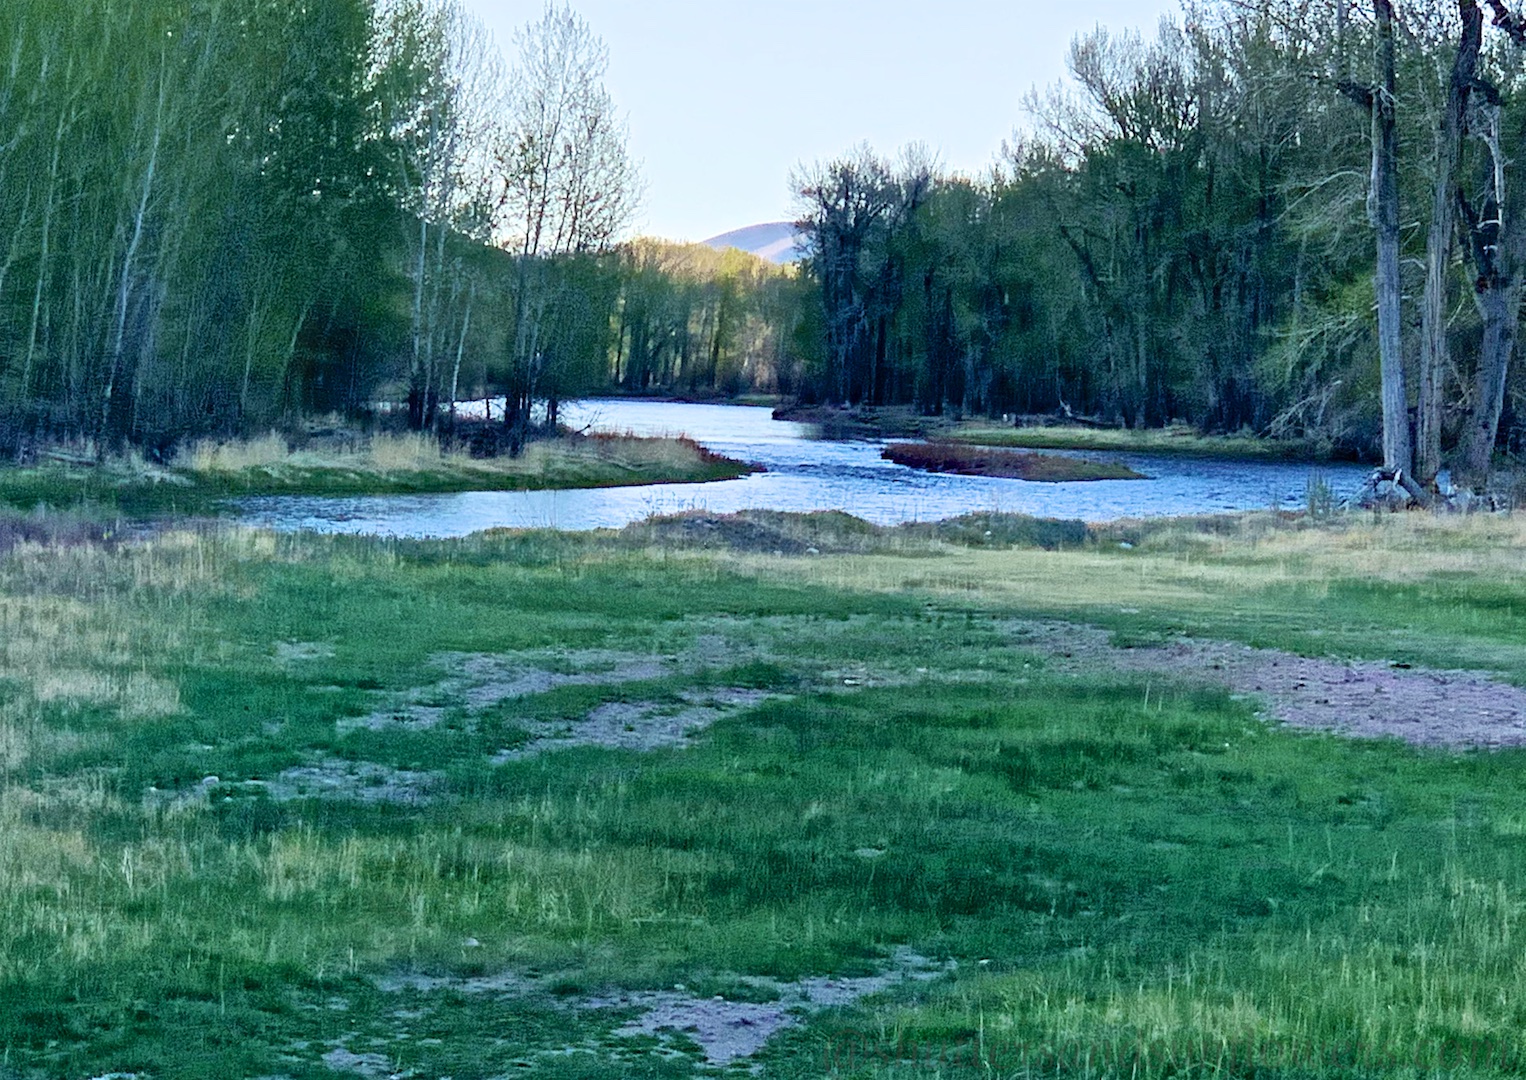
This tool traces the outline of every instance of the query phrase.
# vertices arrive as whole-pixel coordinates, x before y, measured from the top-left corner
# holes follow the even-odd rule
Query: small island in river
[[[898,464],[928,472],[1012,479],[1044,483],[1059,483],[1110,480],[1142,480],[1147,478],[1120,462],[1103,462],[1060,455],[1007,450],[936,441],[923,443],[892,443],[884,449],[882,457]]]

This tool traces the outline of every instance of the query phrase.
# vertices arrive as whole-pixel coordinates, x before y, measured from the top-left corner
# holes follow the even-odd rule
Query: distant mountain
[[[726,233],[702,242],[707,246],[717,249],[723,249],[733,247],[778,264],[798,262],[803,256],[803,238],[791,222],[777,222],[756,225]]]

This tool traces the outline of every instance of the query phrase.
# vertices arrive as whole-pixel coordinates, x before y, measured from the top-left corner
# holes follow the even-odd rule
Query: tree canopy
[[[461,399],[496,396],[511,449],[563,398],[603,388],[709,394],[767,390],[819,402],[911,405],[931,415],[1064,413],[1132,427],[1187,422],[1207,431],[1309,436],[1431,480],[1445,463],[1479,477],[1496,449],[1526,445],[1525,383],[1514,360],[1526,265],[1519,145],[1526,139],[1526,19],[1508,0],[1193,0],[1151,36],[1097,29],[1072,43],[1068,81],[1029,100],[1026,123],[984,175],[953,175],[916,146],[890,158],[867,146],[798,170],[793,180],[808,255],[798,268],[652,241],[622,243],[641,189],[621,116],[604,85],[607,49],[579,15],[555,2],[522,31],[508,61],[452,0],[76,0],[11,0],[0,14],[0,447],[13,453],[49,440],[164,451],[185,438],[246,434],[308,414],[393,407],[416,428],[451,427]]]
[[[796,183],[823,328],[805,378],[810,393],[827,401],[914,404],[929,413],[1075,412],[1134,427],[1184,421],[1208,430],[1315,436],[1347,450],[1377,453],[1383,439],[1380,353],[1387,353],[1399,464],[1409,470],[1411,430],[1419,426],[1421,472],[1434,476],[1443,443],[1450,458],[1477,473],[1500,435],[1518,444],[1521,381],[1508,364],[1520,304],[1514,147],[1524,134],[1520,16],[1505,2],[1490,3],[1487,27],[1476,4],[1431,0],[1363,5],[1350,0],[1228,0],[1190,4],[1151,38],[1099,29],[1073,42],[1068,83],[1029,100],[1030,122],[985,177],[948,176],[916,153],[896,163],[862,147],[835,161],[802,170]],[[1392,245],[1375,259],[1374,236]]]

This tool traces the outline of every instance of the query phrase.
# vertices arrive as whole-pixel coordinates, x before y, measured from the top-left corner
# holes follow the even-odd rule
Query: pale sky
[[[831,159],[865,140],[886,156],[912,141],[927,143],[950,170],[979,174],[1024,117],[1022,102],[1029,89],[1060,80],[1070,39],[1098,25],[1153,31],[1161,15],[1179,11],[1177,0],[613,0],[570,0],[610,49],[609,89],[629,119],[633,154],[642,161],[647,186],[637,232],[694,242],[743,226],[794,217],[788,179],[797,163]],[[463,0],[512,59],[514,31],[541,14],[544,0]]]

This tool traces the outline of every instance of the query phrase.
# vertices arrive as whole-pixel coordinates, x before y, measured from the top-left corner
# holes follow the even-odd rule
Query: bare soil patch
[[[595,650],[498,655],[484,654],[443,654],[433,660],[447,675],[442,681],[398,695],[388,706],[365,716],[340,721],[340,732],[360,730],[381,731],[396,728],[426,730],[438,726],[451,704],[475,711],[567,686],[610,686],[664,677],[670,671],[660,658],[647,655]]]
[[[349,1072],[373,1080],[380,1080],[405,1075],[395,1070],[387,1056],[378,1053],[362,1054],[354,1053],[341,1045],[322,1057],[322,1061],[333,1072]]]
[[[814,978],[788,984],[765,978],[746,977],[739,982],[777,994],[777,1000],[763,1003],[729,1000],[720,996],[702,1000],[679,986],[670,991],[631,993],[586,999],[579,1004],[586,1009],[642,1009],[642,1013],[614,1033],[617,1037],[679,1035],[699,1045],[709,1066],[724,1067],[755,1056],[778,1033],[795,1025],[810,1013],[846,1006],[904,983],[932,981],[952,970],[952,965],[938,965],[907,948],[897,949],[889,970],[865,977]]]
[[[276,644],[274,653],[276,662],[285,668],[332,658],[336,654],[333,644],[317,642],[282,642]]]
[[[717,667],[754,653],[718,637],[705,636],[683,656],[660,656],[600,650],[556,651],[510,654],[442,654],[434,662],[446,675],[441,681],[392,696],[388,706],[366,715],[338,721],[338,732],[432,731],[463,711],[468,725],[493,706],[570,686],[616,686]],[[600,747],[647,752],[670,747],[684,747],[715,722],[756,705],[774,695],[750,688],[720,687],[685,692],[668,701],[621,701],[605,703],[574,721],[523,721],[531,736],[525,743],[492,756],[495,766],[573,747]],[[370,805],[424,805],[436,799],[444,782],[442,773],[402,770],[369,762],[322,757],[286,770],[261,786],[273,802],[310,799],[354,801]],[[320,654],[319,647],[301,643],[279,649],[280,658],[296,663]],[[183,798],[205,804],[208,791],[199,787]]]
[[[789,983],[766,977],[742,976],[728,981],[753,992],[741,996],[771,1000],[736,1000],[723,996],[700,997],[681,984],[662,991],[622,991],[566,996],[553,995],[554,978],[532,979],[514,972],[473,978],[456,978],[406,973],[378,977],[374,984],[385,993],[489,995],[511,1001],[532,998],[579,1011],[637,1013],[634,1017],[611,1033],[614,1039],[648,1036],[663,1040],[678,1038],[698,1045],[708,1066],[722,1067],[744,1063],[761,1051],[772,1038],[816,1012],[853,1005],[861,999],[905,985],[932,981],[956,969],[954,963],[939,964],[903,946],[894,952],[886,969],[873,975],[854,977],[815,977]],[[591,1047],[567,1047],[568,1051],[597,1048]],[[352,1067],[360,1062],[345,1058]]]
[[[289,802],[302,799],[341,800],[373,805],[424,805],[432,800],[443,779],[438,774],[396,769],[372,763],[324,759],[311,764],[287,769],[264,785],[266,793],[273,802]]]
[[[1120,648],[1113,645],[1107,631],[1086,625],[1027,621],[1013,626],[1014,643],[1048,656],[1058,670],[1093,671],[1100,667],[1224,686],[1236,694],[1261,700],[1265,718],[1293,727],[1329,731],[1357,738],[1396,738],[1417,746],[1451,749],[1502,749],[1526,746],[1526,691],[1478,672],[1414,669],[1384,662],[1311,658],[1228,643],[1180,639],[1152,648]]]
[[[756,705],[772,696],[765,692],[738,688],[681,694],[682,705],[658,702],[614,702],[599,706],[577,722],[568,724],[534,723],[531,740],[517,748],[500,753],[493,760],[496,765],[532,757],[548,752],[579,746],[647,751],[687,745],[693,738],[718,720]]]

